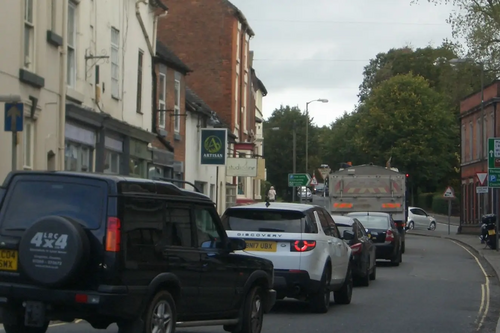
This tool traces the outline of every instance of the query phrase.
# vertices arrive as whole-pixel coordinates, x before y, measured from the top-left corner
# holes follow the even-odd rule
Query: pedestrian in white
[[[276,192],[274,188],[274,186],[271,186],[268,192],[268,198],[270,202],[274,202],[276,199]]]

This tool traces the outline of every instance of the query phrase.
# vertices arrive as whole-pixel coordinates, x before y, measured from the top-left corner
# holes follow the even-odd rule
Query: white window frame
[[[143,80],[144,72],[143,74],[144,66],[144,51],[140,49],[139,49],[138,53],[137,74],[137,79],[136,100],[136,112],[140,114],[142,114],[142,100],[143,84]]]
[[[180,103],[181,87],[180,80],[176,79],[175,82],[175,89],[176,93],[174,107],[174,132],[179,134],[180,130]]]
[[[119,59],[120,47],[120,31],[114,27],[111,27],[111,87],[111,94],[113,98],[118,99],[120,98],[120,86],[119,82],[120,78],[120,63]]]
[[[473,160],[473,146],[474,138],[473,131],[474,133],[473,123],[471,120],[469,123],[469,131],[470,129],[469,138],[469,156],[470,160]]]
[[[35,16],[34,4],[36,0],[24,0],[24,22],[23,45],[23,57],[23,67],[31,71],[35,71],[35,24],[34,20]]]
[[[477,128],[476,129],[476,152],[476,159],[480,159],[481,157],[482,150],[481,143],[482,142],[481,137],[481,118],[479,118],[478,120],[477,118],[476,124]]]
[[[466,141],[466,126],[464,123],[462,126],[462,132],[461,149],[461,161],[464,162],[466,161],[466,155],[465,157],[466,149],[465,151]]]
[[[76,84],[77,61],[76,60],[76,48],[77,40],[76,42],[77,32],[77,8],[76,4],[71,1],[68,1],[68,14],[67,29],[68,33],[67,44],[67,76],[66,81],[68,86],[74,88]],[[73,17],[73,22],[71,22],[71,15],[69,14],[72,10],[74,14]],[[69,28],[72,27],[72,29]]]
[[[159,88],[158,105],[159,112],[158,119],[158,124],[161,129],[165,129],[166,123],[166,96],[167,92],[166,87],[166,82],[167,80],[166,73],[160,73],[159,76],[159,80],[158,84]]]
[[[35,148],[35,121],[24,118],[23,139],[23,169],[28,170],[34,170]],[[27,137],[29,133],[29,138]]]

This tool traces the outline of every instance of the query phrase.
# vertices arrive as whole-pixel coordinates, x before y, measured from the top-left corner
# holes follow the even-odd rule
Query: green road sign
[[[500,188],[500,138],[488,138],[488,176],[487,183],[489,187]]]
[[[303,173],[299,174],[295,173],[297,174],[288,174],[288,186],[291,187],[309,186],[311,181],[311,178],[309,174],[308,174]]]

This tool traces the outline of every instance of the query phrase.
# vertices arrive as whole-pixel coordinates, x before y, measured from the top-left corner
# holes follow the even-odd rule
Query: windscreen
[[[388,218],[384,216],[362,215],[349,215],[352,217],[356,217],[362,224],[365,228],[372,229],[384,229],[386,230],[390,228],[389,220]]]
[[[8,201],[4,202],[3,221],[2,228],[5,230],[24,230],[28,228],[36,221],[43,217],[53,215],[67,217],[73,219],[89,229],[95,229],[99,227],[105,202],[105,194],[100,186],[94,186],[90,184],[72,183],[68,182],[30,181],[19,180],[13,186]]]
[[[272,210],[242,209],[234,209],[226,212],[223,219],[223,222],[227,230],[242,231],[280,232],[291,233],[296,233],[311,232],[306,221],[304,214],[300,212]]]

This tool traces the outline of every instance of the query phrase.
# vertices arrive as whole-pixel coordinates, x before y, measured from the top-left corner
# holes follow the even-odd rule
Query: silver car
[[[298,196],[301,202],[302,201],[307,201],[311,202],[313,201],[312,192],[310,188],[304,187],[302,187],[298,189]]]
[[[437,224],[435,218],[430,215],[424,210],[418,207],[408,207],[408,218],[407,227],[409,230],[425,228],[429,230],[435,230]]]

